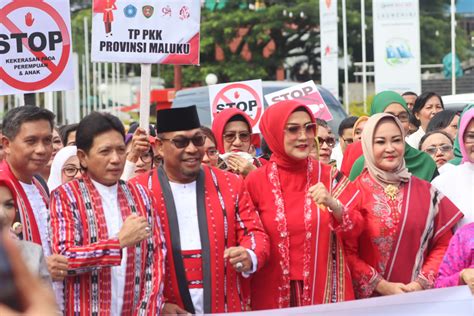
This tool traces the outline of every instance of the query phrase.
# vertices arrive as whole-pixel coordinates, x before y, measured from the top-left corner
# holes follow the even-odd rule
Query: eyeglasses
[[[150,163],[153,159],[154,158],[151,152],[148,152],[140,156],[140,160],[144,163]]]
[[[207,156],[210,158],[214,158],[218,156],[219,154],[218,150],[214,148],[211,148],[206,151]]]
[[[194,146],[199,147],[203,146],[205,144],[206,136],[204,135],[196,135],[191,138],[180,136],[175,137],[172,139],[161,138],[160,140],[165,141],[170,141],[176,148],[181,149],[185,148],[189,146],[190,142],[192,142]]]
[[[316,134],[316,130],[317,124],[315,123],[308,123],[304,125],[291,124],[285,127],[285,129],[287,133],[291,135],[296,137],[300,135],[302,130],[304,129],[306,137],[307,136],[312,136]]]
[[[410,115],[409,117],[409,113],[405,112],[402,112],[398,114],[390,113],[392,112],[386,112],[390,114],[391,114],[397,118],[398,118],[400,122],[404,123],[409,121]]]
[[[232,143],[235,141],[237,137],[239,138],[241,142],[246,142],[250,141],[251,133],[247,132],[230,132],[223,134],[223,136],[224,140],[228,143]]]
[[[336,143],[335,138],[331,137],[326,138],[318,137],[317,137],[320,148],[322,147],[323,143],[326,143],[328,147],[333,148],[334,148]]]
[[[438,152],[438,148],[442,153],[450,152],[449,151],[453,150],[453,146],[448,144],[444,144],[446,145],[436,146],[431,146],[425,149],[424,151],[430,155],[434,155]]]
[[[67,167],[63,169],[62,170],[67,177],[75,177],[79,171],[82,175],[82,168],[71,167]]]
[[[346,138],[348,139],[342,138],[343,139],[345,143],[350,144],[352,144],[354,142],[353,138]]]

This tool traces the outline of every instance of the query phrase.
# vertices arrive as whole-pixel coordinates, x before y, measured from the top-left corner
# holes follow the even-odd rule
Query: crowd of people
[[[309,108],[294,101],[283,101],[269,107],[264,113],[259,124],[261,135],[252,133],[251,119],[239,109],[225,109],[215,117],[211,127],[201,126],[195,106],[158,110],[156,124],[143,129],[135,123],[126,128],[118,118],[108,113],[93,112],[76,124],[57,127],[50,111],[32,105],[13,108],[4,115],[0,138],[0,226],[3,232],[2,244],[10,262],[16,290],[8,307],[0,304],[0,312],[40,311],[62,315],[137,315],[221,313],[273,309],[330,303],[418,291],[439,287],[467,285],[474,294],[474,104],[459,113],[444,109],[441,97],[433,92],[420,94],[384,91],[374,97],[369,116],[349,116],[341,122],[337,131],[333,132],[327,122],[315,117]]]

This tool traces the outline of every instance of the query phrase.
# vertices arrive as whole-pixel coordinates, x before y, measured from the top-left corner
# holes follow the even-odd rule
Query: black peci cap
[[[167,109],[161,110],[157,112],[157,120],[156,129],[157,133],[192,130],[198,128],[201,126],[198,115],[196,106],[193,105],[188,107]]]

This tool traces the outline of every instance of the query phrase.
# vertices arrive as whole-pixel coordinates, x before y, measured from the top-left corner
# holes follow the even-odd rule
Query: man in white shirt
[[[77,155],[84,170],[82,179],[76,179],[61,186],[52,193],[51,200],[51,219],[53,252],[68,256],[69,263],[68,274],[65,281],[65,314],[99,315],[158,315],[162,309],[163,269],[165,253],[163,246],[159,218],[155,216],[151,194],[147,189],[138,184],[130,184],[120,180],[124,168],[126,157],[125,132],[122,124],[118,118],[110,114],[93,112],[84,118],[79,124],[76,136]]]

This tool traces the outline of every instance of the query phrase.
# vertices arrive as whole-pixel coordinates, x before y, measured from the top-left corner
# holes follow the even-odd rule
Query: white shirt
[[[198,220],[196,190],[196,181],[186,184],[173,183],[174,182],[169,181],[175,204],[178,221],[181,247],[182,251],[189,250],[201,250],[202,248],[200,237],[200,232]],[[195,310],[195,314],[204,314],[203,297],[203,289],[189,289],[190,294]],[[245,278],[251,273],[255,272],[257,268],[257,259],[255,253],[251,250],[247,249],[251,257],[253,265],[253,270],[243,274]]]
[[[49,210],[43,199],[43,198],[35,184],[27,184],[20,181],[20,183],[27,197],[33,212],[35,220],[39,230],[41,240],[41,244],[45,258],[52,255],[52,250],[50,244],[50,234],[48,222],[50,217]],[[52,284],[57,303],[61,311],[64,309],[63,282],[52,282]]]
[[[98,191],[100,195],[109,238],[118,235],[123,223],[118,198],[118,184],[111,186],[105,186],[93,180],[92,182]],[[122,258],[120,266],[115,266],[111,268],[111,315],[120,315],[122,310],[126,275],[126,266],[127,252],[126,248],[122,248]]]
[[[44,201],[37,187],[33,184],[27,184],[20,181],[20,183],[28,199],[32,209],[39,231],[41,239],[42,246],[45,257],[49,257],[52,253],[50,245],[49,231],[48,226],[49,211],[47,206]]]
[[[449,172],[445,172],[435,178],[432,183],[436,188],[453,202],[465,216],[460,220],[456,226],[457,229],[468,223],[474,222],[474,163],[466,162],[458,166],[450,167]]]

